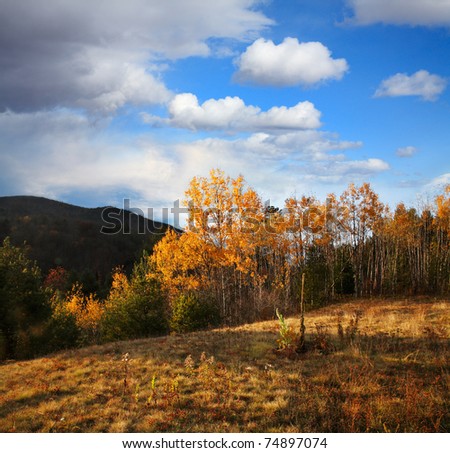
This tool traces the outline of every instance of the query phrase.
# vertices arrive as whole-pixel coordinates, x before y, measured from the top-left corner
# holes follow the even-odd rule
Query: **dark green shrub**
[[[55,295],[52,300],[52,316],[48,321],[46,327],[44,337],[46,345],[46,352],[52,352],[60,350],[73,348],[78,346],[80,342],[80,332],[76,322],[76,316],[68,311],[63,300],[60,299]]]
[[[167,331],[167,322],[164,310],[164,301],[160,298],[159,289],[159,285],[153,281],[149,281],[145,284],[135,285],[125,294],[117,295],[108,299],[105,312],[102,321],[102,338],[106,341],[122,340],[149,336],[166,333]]]
[[[152,273],[147,260],[146,256],[135,266],[130,280],[120,271],[115,273],[111,290],[105,305],[105,310],[102,322],[102,337],[104,341],[122,340],[149,336],[167,333],[168,327],[166,312],[166,297],[159,281]]]
[[[194,293],[187,294],[181,294],[172,301],[171,310],[170,327],[172,331],[180,333],[192,331],[218,325],[220,320],[217,308],[207,300],[201,299]]]
[[[51,316],[51,310],[46,295],[41,286],[41,278],[40,269],[32,261],[28,259],[23,248],[14,247],[7,237],[0,248],[0,310],[1,354],[0,359],[11,358],[28,358],[39,353],[42,343],[41,339],[46,321]]]

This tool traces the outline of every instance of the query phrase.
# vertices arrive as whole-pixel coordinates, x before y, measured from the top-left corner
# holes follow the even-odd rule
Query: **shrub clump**
[[[200,298],[196,293],[180,294],[172,300],[171,306],[170,329],[175,332],[179,333],[183,333],[197,330],[213,326],[217,326],[220,322],[220,317],[217,308],[210,301]]]
[[[168,327],[166,308],[166,296],[158,279],[154,276],[148,262],[146,256],[136,265],[130,278],[120,271],[114,273],[111,291],[105,303],[105,309],[102,321],[102,340],[107,341],[122,340],[149,336],[167,333]]]

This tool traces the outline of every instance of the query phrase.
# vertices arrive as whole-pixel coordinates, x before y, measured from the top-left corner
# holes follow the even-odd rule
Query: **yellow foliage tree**
[[[444,188],[444,193],[437,196],[435,200],[436,204],[436,222],[438,226],[442,231],[446,231],[449,236],[450,234],[450,183]]]
[[[198,235],[189,230],[181,235],[173,230],[169,230],[164,237],[154,248],[153,254],[151,258],[165,286],[172,295],[188,291],[202,289],[206,289],[209,284],[208,278],[211,274],[213,268],[218,266],[218,262],[214,260],[212,245],[202,241]]]
[[[259,286],[264,279],[258,272],[258,258],[257,253],[263,237],[261,230],[264,214],[262,203],[256,192],[247,186],[242,176],[233,179],[218,169],[212,169],[208,177],[193,177],[185,194],[186,198],[184,202],[188,209],[188,224],[185,232],[181,236],[171,230],[155,247],[153,257],[156,268],[160,273],[165,284],[170,290],[180,293],[189,291],[202,290],[210,291],[220,303],[222,317],[235,316],[242,308],[241,304],[244,297],[244,288],[255,284]],[[237,307],[233,307],[233,300],[237,302]]]
[[[79,285],[75,285],[67,296],[65,300],[64,306],[68,313],[74,316],[77,326],[88,343],[98,338],[100,322],[104,311],[104,305],[97,299],[95,295],[91,294],[87,296],[82,293],[82,289]]]
[[[381,232],[383,216],[386,212],[386,208],[377,195],[372,189],[369,183],[364,183],[358,187],[351,183],[341,196],[340,201],[341,206],[339,222],[343,227],[347,237],[346,241],[351,245],[351,259],[353,268],[354,280],[354,287],[355,295],[360,296],[364,293],[363,282],[369,280],[364,277],[364,255],[366,242],[374,235]]]

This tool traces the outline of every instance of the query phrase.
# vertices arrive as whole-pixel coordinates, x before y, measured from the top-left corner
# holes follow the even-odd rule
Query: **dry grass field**
[[[298,355],[276,351],[280,325],[277,320],[229,328],[127,342],[121,342],[68,351],[29,361],[3,363],[0,367],[0,432],[446,432],[450,431],[449,354],[450,301],[427,299],[354,301],[330,306],[306,314],[307,352]],[[300,328],[298,319],[288,319],[287,323],[296,331]]]

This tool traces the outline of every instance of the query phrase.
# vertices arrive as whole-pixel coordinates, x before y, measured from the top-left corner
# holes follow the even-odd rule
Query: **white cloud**
[[[260,38],[250,45],[246,50],[237,60],[238,70],[234,77],[236,81],[244,83],[253,83],[259,85],[282,86],[311,85],[330,79],[341,79],[348,69],[348,65],[345,59],[332,59],[331,51],[320,42],[300,42],[295,38],[285,38],[281,44],[277,45],[272,41]]]
[[[389,164],[381,159],[377,158],[368,158],[370,159],[359,161],[349,161],[336,164],[338,165],[336,173],[344,175],[349,174],[368,175],[380,172],[386,171],[390,168]]]
[[[403,24],[433,26],[450,26],[450,0],[348,0],[349,5],[353,8],[354,14],[354,21],[359,24],[364,25],[380,22],[388,24]]]
[[[222,40],[252,40],[262,30],[273,22],[255,9],[258,0],[216,0],[212,2],[201,0],[165,0],[160,2],[143,0],[75,1],[35,0],[0,0],[1,15],[4,19],[0,31],[0,110],[33,111],[58,107],[83,107],[96,111],[111,113],[127,103],[138,104],[155,104],[168,101],[170,92],[159,78],[158,62],[193,56],[208,56],[211,52],[209,43],[211,39],[223,55],[225,51]]]
[[[227,97],[220,99],[209,99],[200,105],[196,96],[190,93],[176,95],[168,105],[169,115],[168,119],[143,114],[144,121],[150,124],[159,125],[166,125],[193,130],[263,131],[272,130],[301,129],[312,129],[320,127],[320,113],[310,101],[300,102],[293,107],[277,106],[263,112],[259,107],[248,105],[239,97]]]
[[[364,160],[349,160],[345,158],[337,159],[330,158],[328,161],[310,164],[302,164],[294,167],[293,169],[298,177],[306,183],[316,188],[322,184],[333,185],[331,184],[346,186],[350,182],[366,182],[373,177],[390,169],[389,164],[381,159],[375,158],[371,158]]]
[[[434,178],[430,181],[422,186],[422,189],[419,193],[420,199],[425,206],[434,205],[435,197],[444,193],[446,187],[450,185],[450,173],[444,173]]]
[[[2,193],[39,195],[62,200],[67,193],[79,193],[90,194],[85,198],[111,199],[119,206],[121,200],[113,200],[118,192],[147,202],[151,204],[166,205],[183,193],[178,183],[181,167],[177,159],[168,149],[159,144],[149,140],[136,141],[119,136],[104,133],[105,128],[93,126],[84,116],[66,110],[17,114],[9,112],[0,113],[0,135],[2,139],[2,148],[9,151],[0,154],[0,167],[9,169],[0,187]]]
[[[286,198],[295,194],[315,194],[323,199],[331,191],[341,191],[351,181],[366,181],[381,173],[389,170],[389,165],[381,159],[371,158],[364,160],[351,160],[342,151],[361,147],[361,142],[344,142],[334,135],[315,130],[294,132],[275,136],[261,133],[234,140],[211,138],[178,145],[177,150],[187,157],[182,170],[191,175],[207,175],[210,168],[217,167],[224,169],[228,174],[234,175],[243,174],[246,179],[265,199],[269,198],[276,206],[282,206]],[[337,155],[334,151],[341,151]]]
[[[440,94],[444,91],[447,85],[447,81],[443,78],[437,75],[431,74],[425,70],[420,70],[410,76],[403,73],[398,73],[382,81],[379,88],[375,92],[375,97],[387,97],[410,96],[419,96],[428,101],[433,101],[437,99]]]
[[[84,116],[65,110],[60,111],[15,114],[10,112],[0,114],[0,133],[3,148],[9,152],[0,154],[0,167],[9,169],[0,185],[1,192],[39,195],[64,200],[67,194],[90,193],[90,200],[107,200],[119,206],[123,196],[129,196],[134,207],[171,207],[174,200],[181,198],[191,178],[196,175],[208,175],[209,169],[217,167],[234,176],[242,174],[253,187],[265,197],[272,199],[281,206],[285,198],[295,193],[310,193],[315,190],[318,196],[326,196],[331,184],[346,184],[352,180],[368,179],[390,168],[387,163],[379,159],[350,159],[345,151],[361,147],[361,142],[341,141],[337,135],[315,130],[293,131],[281,134],[256,133],[244,138],[227,139],[213,138],[170,144],[159,143],[147,136],[130,139],[120,135],[113,135],[92,125]]]
[[[426,187],[430,188],[434,188],[440,190],[444,188],[448,185],[450,184],[450,173],[446,173],[441,175],[440,175],[432,180]]]
[[[163,82],[146,70],[144,64],[136,57],[134,62],[131,55],[127,56],[128,61],[120,56],[95,49],[84,50],[84,55],[79,57],[82,65],[89,65],[90,70],[85,73],[80,73],[72,86],[77,91],[77,97],[72,101],[74,106],[82,107],[88,110],[108,114],[113,113],[127,103],[138,105],[149,105],[162,104],[168,101],[172,95]]]
[[[412,146],[407,146],[405,147],[401,147],[396,150],[396,154],[398,157],[405,158],[411,157],[417,153],[418,151],[416,147]]]
[[[316,130],[305,130],[303,131],[287,132],[279,135],[275,135],[264,133],[256,133],[247,138],[231,142],[234,146],[253,158],[275,163],[283,161],[298,162],[298,161],[311,163],[328,161],[337,162],[345,159],[344,154],[331,154],[336,151],[342,151],[358,148],[362,146],[362,142],[357,142],[341,141],[336,135]],[[217,139],[212,143],[218,143]]]

